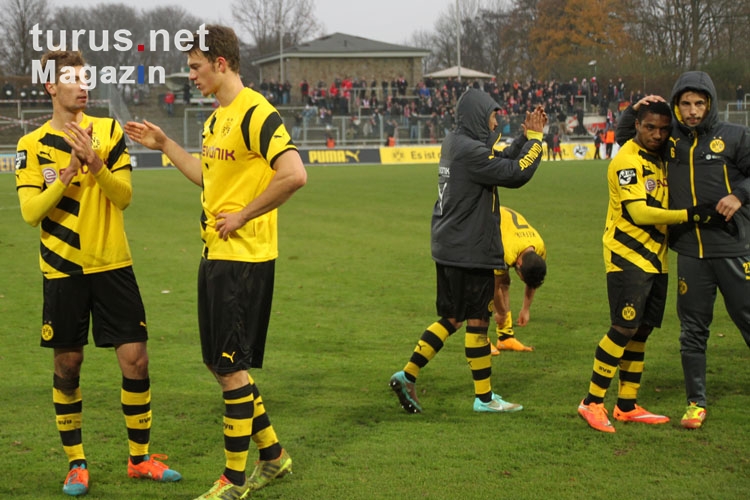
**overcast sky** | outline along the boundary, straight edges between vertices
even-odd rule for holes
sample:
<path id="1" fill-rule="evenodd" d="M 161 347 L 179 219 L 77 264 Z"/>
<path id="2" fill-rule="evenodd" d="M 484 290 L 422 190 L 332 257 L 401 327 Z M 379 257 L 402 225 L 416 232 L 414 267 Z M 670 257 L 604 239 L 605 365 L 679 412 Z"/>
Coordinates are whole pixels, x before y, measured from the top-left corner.
<path id="1" fill-rule="evenodd" d="M 312 0 L 316 9 L 315 16 L 324 25 L 326 33 L 340 32 L 395 44 L 402 44 L 410 39 L 412 33 L 420 30 L 433 32 L 436 19 L 456 5 L 456 0 L 373 0 L 369 1 L 357 0 Z M 231 0 L 122 0 L 122 3 L 138 8 L 148 9 L 158 5 L 179 5 L 207 22 L 217 21 L 232 25 Z M 102 0 L 75 0 L 76 5 L 94 5 L 111 2 Z M 70 5 L 66 0 L 48 0 L 53 6 Z"/>

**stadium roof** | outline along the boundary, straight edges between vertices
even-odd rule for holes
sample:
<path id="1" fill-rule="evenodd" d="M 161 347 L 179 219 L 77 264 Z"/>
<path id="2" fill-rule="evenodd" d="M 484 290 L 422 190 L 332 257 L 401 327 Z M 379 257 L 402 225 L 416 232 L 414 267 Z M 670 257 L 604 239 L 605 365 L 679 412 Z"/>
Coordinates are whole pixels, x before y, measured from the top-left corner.
<path id="1" fill-rule="evenodd" d="M 376 41 L 362 37 L 340 33 L 335 33 L 293 46 L 283 48 L 283 58 L 358 58 L 373 57 L 377 58 L 394 57 L 425 57 L 430 54 L 428 50 Z M 277 60 L 281 57 L 279 51 L 252 60 L 252 64 L 260 64 Z"/>
<path id="2" fill-rule="evenodd" d="M 486 79 L 494 78 L 494 75 L 463 67 L 460 67 L 460 73 L 459 70 L 459 66 L 453 66 L 448 68 L 423 75 L 426 77 L 437 78 L 454 78 L 459 77 Z"/>

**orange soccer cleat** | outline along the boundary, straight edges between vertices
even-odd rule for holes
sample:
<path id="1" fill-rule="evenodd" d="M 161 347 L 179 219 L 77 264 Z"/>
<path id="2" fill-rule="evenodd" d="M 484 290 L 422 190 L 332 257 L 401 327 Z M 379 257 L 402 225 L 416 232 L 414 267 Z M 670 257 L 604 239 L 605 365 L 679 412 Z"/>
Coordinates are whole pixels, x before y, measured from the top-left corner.
<path id="1" fill-rule="evenodd" d="M 669 417 L 662 415 L 654 414 L 639 406 L 640 405 L 635 405 L 635 409 L 627 412 L 621 411 L 616 405 L 613 414 L 614 418 L 619 421 L 630 422 L 639 422 L 647 424 L 661 424 L 669 422 Z"/>
<path id="2" fill-rule="evenodd" d="M 602 403 L 596 403 L 584 404 L 584 400 L 582 400 L 578 407 L 578 413 L 589 425 L 591 427 L 599 431 L 609 433 L 614 433 L 615 429 L 612 425 L 607 416 L 607 411 Z"/>

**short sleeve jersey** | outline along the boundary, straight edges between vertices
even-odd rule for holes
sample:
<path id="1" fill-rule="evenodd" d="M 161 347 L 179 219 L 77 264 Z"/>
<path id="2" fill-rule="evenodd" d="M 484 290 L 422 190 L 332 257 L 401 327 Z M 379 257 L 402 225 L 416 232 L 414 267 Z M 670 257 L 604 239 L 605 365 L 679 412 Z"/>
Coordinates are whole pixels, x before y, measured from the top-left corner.
<path id="1" fill-rule="evenodd" d="M 132 265 L 132 259 L 124 227 L 123 212 L 106 197 L 88 167 L 84 165 L 65 190 L 62 198 L 41 222 L 40 268 L 44 276 L 51 279 L 75 275 L 96 273 Z M 63 139 L 64 132 L 56 130 L 48 122 L 20 139 L 17 146 L 16 163 L 16 182 L 17 192 L 24 189 L 45 190 L 59 179 L 61 169 L 66 168 L 70 161 L 71 149 Z M 122 128 L 114 119 L 83 116 L 80 126 L 84 129 L 93 124 L 92 145 L 97 154 L 111 172 L 127 169 L 129 182 L 131 165 Z"/>
<path id="2" fill-rule="evenodd" d="M 510 267 L 515 267 L 518 258 L 523 251 L 530 247 L 534 247 L 536 253 L 546 260 L 546 247 L 540 235 L 527 221 L 521 214 L 507 207 L 501 207 L 500 212 L 500 226 L 502 243 L 504 248 L 504 255 L 505 263 Z"/>
<path id="3" fill-rule="evenodd" d="M 630 269 L 639 269 L 648 273 L 667 273 L 667 225 L 638 225 L 634 223 L 624 207 L 629 201 L 644 200 L 648 206 L 666 210 L 668 202 L 668 192 L 665 167 L 660 158 L 644 149 L 631 139 L 619 151 L 608 167 L 609 202 L 605 230 L 603 238 L 605 268 L 608 273 Z"/>
<path id="4" fill-rule="evenodd" d="M 203 125 L 202 168 L 203 182 L 201 228 L 204 245 L 203 256 L 208 259 L 253 262 L 263 262 L 275 259 L 278 255 L 277 228 L 277 209 L 272 210 L 248 222 L 225 241 L 221 239 L 215 228 L 217 213 L 240 211 L 267 188 L 275 173 L 272 166 L 276 158 L 287 150 L 296 149 L 276 109 L 260 93 L 245 87 L 228 106 L 217 108 Z"/>

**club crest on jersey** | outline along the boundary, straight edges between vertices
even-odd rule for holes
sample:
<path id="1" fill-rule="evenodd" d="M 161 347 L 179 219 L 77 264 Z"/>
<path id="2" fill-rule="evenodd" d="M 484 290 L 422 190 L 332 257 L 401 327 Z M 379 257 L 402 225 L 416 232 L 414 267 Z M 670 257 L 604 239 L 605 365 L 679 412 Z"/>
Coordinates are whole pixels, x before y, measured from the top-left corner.
<path id="1" fill-rule="evenodd" d="M 232 122 L 233 122 L 233 118 L 229 118 L 224 121 L 224 122 L 221 129 L 221 135 L 225 137 L 228 136 L 231 130 Z"/>
<path id="2" fill-rule="evenodd" d="M 618 175 L 619 185 L 623 186 L 626 185 L 632 185 L 637 183 L 637 175 L 635 169 L 626 169 L 618 171 Z"/>
<path id="3" fill-rule="evenodd" d="M 635 308 L 631 305 L 627 305 L 622 309 L 621 314 L 623 318 L 624 319 L 629 321 L 633 320 L 636 316 L 636 312 Z"/>
<path id="4" fill-rule="evenodd" d="M 720 138 L 714 138 L 711 142 L 709 146 L 712 152 L 716 153 L 720 153 L 725 150 L 725 145 L 724 141 Z"/>
<path id="5" fill-rule="evenodd" d="M 95 135 L 92 137 L 91 144 L 92 149 L 97 150 L 101 149 L 101 143 L 98 137 L 98 136 Z"/>
<path id="6" fill-rule="evenodd" d="M 18 170 L 26 168 L 27 153 L 26 150 L 19 150 L 21 151 L 17 151 L 16 156 L 15 165 L 15 169 Z"/>
<path id="7" fill-rule="evenodd" d="M 50 184 L 54 183 L 58 176 L 58 175 L 57 171 L 53 168 L 49 167 L 42 169 L 42 174 L 46 184 Z"/>
<path id="8" fill-rule="evenodd" d="M 50 341 L 53 337 L 54 336 L 54 332 L 53 327 L 49 324 L 44 324 L 42 328 L 41 333 L 42 339 L 46 341 Z"/>

